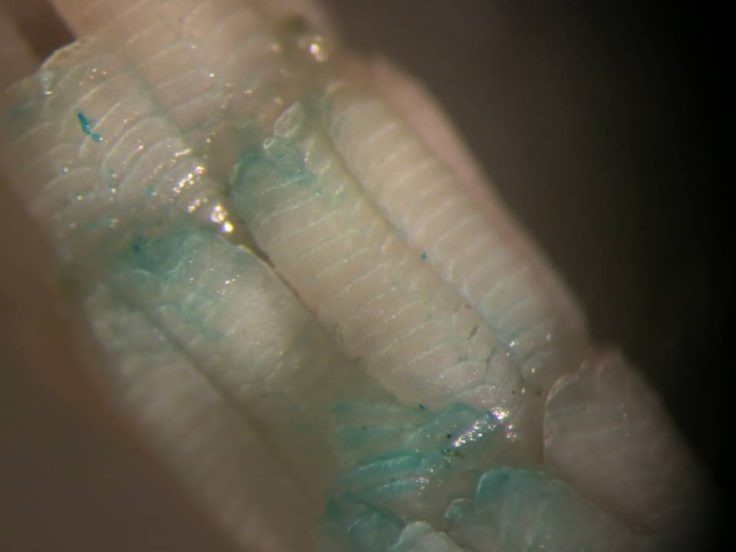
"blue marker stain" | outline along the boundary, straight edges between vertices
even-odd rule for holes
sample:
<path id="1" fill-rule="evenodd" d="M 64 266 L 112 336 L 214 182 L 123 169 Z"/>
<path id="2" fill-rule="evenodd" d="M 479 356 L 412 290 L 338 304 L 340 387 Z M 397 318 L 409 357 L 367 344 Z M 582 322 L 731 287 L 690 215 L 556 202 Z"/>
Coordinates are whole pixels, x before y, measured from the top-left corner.
<path id="1" fill-rule="evenodd" d="M 77 116 L 81 129 L 83 133 L 91 137 L 93 141 L 98 143 L 102 141 L 102 137 L 99 133 L 93 132 L 91 122 L 81 111 L 77 112 Z"/>
<path id="2" fill-rule="evenodd" d="M 427 260 L 428 256 L 427 252 L 426 251 L 421 253 L 420 258 L 423 260 Z"/>

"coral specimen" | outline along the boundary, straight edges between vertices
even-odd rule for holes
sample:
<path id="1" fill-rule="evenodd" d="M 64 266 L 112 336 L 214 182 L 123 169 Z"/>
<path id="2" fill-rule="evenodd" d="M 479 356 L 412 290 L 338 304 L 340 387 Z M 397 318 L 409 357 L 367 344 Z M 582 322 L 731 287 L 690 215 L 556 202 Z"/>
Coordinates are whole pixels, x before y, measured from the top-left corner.
<path id="1" fill-rule="evenodd" d="M 119 402 L 215 518 L 236 540 L 263 550 L 387 550 L 654 549 L 672 541 L 697 507 L 695 471 L 655 400 L 618 356 L 594 356 L 575 302 L 487 191 L 475 188 L 426 141 L 426 129 L 416 128 L 380 84 L 354 76 L 359 63 L 339 56 L 329 38 L 298 18 L 282 18 L 238 0 L 114 2 L 57 2 L 80 40 L 54 54 L 35 75 L 9 88 L 3 113 L 4 165 L 18 191 L 55 242 L 62 274 L 71 283 L 108 360 L 104 370 Z"/>

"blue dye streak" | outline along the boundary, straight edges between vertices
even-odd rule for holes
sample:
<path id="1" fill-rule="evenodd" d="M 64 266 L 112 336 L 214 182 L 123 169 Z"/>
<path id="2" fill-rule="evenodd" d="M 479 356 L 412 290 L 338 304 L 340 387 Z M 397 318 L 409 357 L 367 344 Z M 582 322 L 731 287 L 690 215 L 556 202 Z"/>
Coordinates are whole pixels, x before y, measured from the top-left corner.
<path id="1" fill-rule="evenodd" d="M 98 143 L 102 141 L 102 137 L 99 133 L 93 132 L 91 122 L 81 111 L 77 113 L 77 117 L 80 125 L 80 127 L 83 133 L 91 137 L 93 141 Z"/>

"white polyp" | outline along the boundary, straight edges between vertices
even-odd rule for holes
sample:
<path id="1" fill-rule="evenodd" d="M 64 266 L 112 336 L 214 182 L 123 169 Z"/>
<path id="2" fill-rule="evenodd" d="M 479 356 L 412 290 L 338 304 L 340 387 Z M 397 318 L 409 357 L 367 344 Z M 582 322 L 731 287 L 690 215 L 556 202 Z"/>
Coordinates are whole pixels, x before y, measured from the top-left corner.
<path id="1" fill-rule="evenodd" d="M 300 489 L 288 475 L 283 464 L 277 460 L 249 420 L 211 386 L 196 364 L 168 341 L 144 315 L 120 302 L 112 291 L 101 286 L 88 299 L 85 308 L 93 323 L 95 335 L 111 356 L 112 363 L 107 372 L 114 384 L 115 399 L 125 412 L 143 427 L 151 443 L 180 475 L 193 495 L 205 505 L 208 513 L 216 523 L 224 525 L 243 547 L 275 552 L 286 550 L 310 550 L 303 537 L 315 522 L 316 513 Z M 274 495 L 288 496 L 289 500 L 271 500 Z"/>
<path id="2" fill-rule="evenodd" d="M 598 358 L 589 360 L 578 373 L 561 379 L 550 392 L 544 423 L 544 462 L 556 473 L 631 525 L 670 537 L 683 535 L 698 529 L 700 521 L 695 514 L 702 510 L 702 481 L 681 440 L 674 430 L 658 399 L 638 374 L 628 367 L 620 355 L 609 353 Z"/>
<path id="3" fill-rule="evenodd" d="M 25 92 L 28 104 L 12 123 L 28 129 L 14 136 L 11 129 L 9 152 L 28 162 L 15 164 L 9 169 L 18 180 L 42 184 L 30 191 L 29 198 L 39 209 L 38 216 L 57 219 L 55 233 L 70 246 L 79 245 L 83 250 L 108 237 L 113 226 L 122 225 L 115 231 L 124 235 L 124 229 L 135 227 L 160 227 L 165 212 L 167 225 L 176 225 L 176 213 L 191 218 L 189 207 L 196 203 L 203 222 L 208 220 L 207 210 L 226 202 L 220 195 L 221 185 L 207 176 L 205 167 L 166 116 L 142 89 L 141 83 L 121 58 L 105 52 L 103 46 L 92 40 L 68 50 L 62 50 L 45 64 L 38 78 L 28 79 L 15 93 Z"/>
<path id="4" fill-rule="evenodd" d="M 548 350 L 575 348 L 580 337 L 567 327 L 564 318 L 556 315 L 554 306 L 548 303 L 531 273 L 513 251 L 504 244 L 487 215 L 457 184 L 454 177 L 435 156 L 431 154 L 400 118 L 391 113 L 383 102 L 359 92 L 349 85 L 337 82 L 327 88 L 323 114 L 324 123 L 347 165 L 385 215 L 416 251 L 425 251 L 429 262 L 472 306 L 507 346 L 513 342 L 512 357 L 519 365 L 526 381 L 545 387 L 551 385 L 558 374 L 576 368 L 567 358 L 541 365 L 537 371 L 524 370 L 537 355 L 546 355 Z M 529 330 L 550 335 L 552 339 L 540 342 L 526 337 Z"/>
<path id="5" fill-rule="evenodd" d="M 259 165 L 235 184 L 236 204 L 261 248 L 266 251 L 277 270 L 296 289 L 302 299 L 329 327 L 334 327 L 347 352 L 366 361 L 369 371 L 404 402 L 422 402 L 439 407 L 454 401 L 465 401 L 482 408 L 500 406 L 514 411 L 520 397 L 521 380 L 485 323 L 399 238 L 365 196 L 324 138 L 303 119 L 301 104 L 293 104 L 274 125 L 276 136 L 265 141 L 266 157 L 270 147 L 293 148 L 296 155 L 304 160 L 305 181 L 299 181 L 296 174 L 259 173 Z"/>
<path id="6" fill-rule="evenodd" d="M 115 396 L 209 511 L 248 550 L 309 550 L 309 531 L 327 518 L 346 539 L 364 521 L 363 536 L 382 527 L 391 551 L 459 551 L 457 543 L 478 549 L 601 545 L 607 551 L 657 546 L 657 534 L 673 534 L 698 510 L 700 485 L 686 452 L 643 383 L 615 357 L 577 369 L 587 347 L 583 322 L 567 292 L 493 199 L 482 201 L 461 181 L 471 177 L 428 147 L 427 132 L 392 112 L 384 100 L 338 80 L 323 39 L 294 20 L 275 22 L 272 14 L 284 14 L 282 2 L 227 0 L 55 0 L 76 31 L 89 36 L 57 52 L 38 72 L 5 95 L 2 161 L 13 183 L 54 238 L 62 269 L 81 299 L 107 359 Z M 262 259 L 242 246 L 249 231 L 257 239 Z"/>
<path id="7" fill-rule="evenodd" d="M 38 98 L 38 80 L 31 79 L 20 87 L 32 101 L 16 123 L 30 128 L 9 145 L 10 154 L 30 162 L 14 164 L 16 181 L 35 184 L 27 196 L 41 221 L 51 224 L 64 260 L 92 279 L 101 275 L 115 285 L 190 356 L 203 361 L 209 375 L 239 405 L 280 438 L 272 440 L 291 448 L 290 461 L 312 495 L 324 495 L 330 464 L 327 460 L 294 452 L 300 436 L 289 428 L 297 412 L 308 417 L 316 416 L 315 403 L 321 402 L 321 416 L 325 418 L 325 388 L 318 389 L 315 381 L 345 359 L 339 356 L 309 314 L 271 269 L 246 251 L 208 234 L 229 221 L 225 198 L 219 195 L 220 185 L 207 177 L 205 164 L 197 158 L 177 130 L 144 92 L 124 61 L 90 41 L 51 59 L 44 67 L 46 97 Z M 172 243 L 160 246 L 156 254 L 171 256 L 175 251 L 188 256 L 166 270 L 177 270 L 181 278 L 137 263 L 130 249 L 138 247 L 135 236 L 154 243 L 163 237 Z M 177 309 L 201 292 L 215 289 L 219 292 L 187 314 Z M 181 247 L 169 236 L 189 232 L 194 236 Z M 216 339 L 205 339 L 209 331 Z M 197 242 L 197 225 L 202 236 Z"/>
<path id="8" fill-rule="evenodd" d="M 87 10 L 84 26 L 93 30 L 105 43 L 114 44 L 117 52 L 128 59 L 147 87 L 151 97 L 177 126 L 197 155 L 206 156 L 213 143 L 222 147 L 216 136 L 224 130 L 232 129 L 234 110 L 238 112 L 239 99 L 248 95 L 264 81 L 272 81 L 281 65 L 277 43 L 269 32 L 262 16 L 245 1 L 221 0 L 206 2 L 195 0 L 162 3 L 157 0 L 145 0 L 124 8 L 120 3 L 106 0 Z"/>

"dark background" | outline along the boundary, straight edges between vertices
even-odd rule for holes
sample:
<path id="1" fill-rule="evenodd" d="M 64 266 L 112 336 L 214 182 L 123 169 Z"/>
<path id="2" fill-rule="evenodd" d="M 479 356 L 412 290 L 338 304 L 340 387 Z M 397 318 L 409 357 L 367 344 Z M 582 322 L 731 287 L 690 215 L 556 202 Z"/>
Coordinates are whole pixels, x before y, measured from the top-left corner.
<path id="1" fill-rule="evenodd" d="M 725 63 L 725 14 L 711 7 L 680 8 L 673 2 L 600 2 L 491 0 L 433 1 L 384 1 L 347 2 L 329 1 L 349 44 L 362 51 L 383 53 L 423 80 L 450 115 L 506 202 L 560 270 L 584 306 L 593 334 L 601 343 L 620 346 L 659 391 L 681 429 L 725 496 L 730 483 L 725 443 L 731 431 L 726 421 L 726 405 L 731 398 L 732 364 L 725 346 L 732 279 L 725 232 L 731 209 L 725 189 L 734 181 L 717 170 L 734 140 L 725 130 L 733 122 L 726 110 L 725 73 L 734 62 Z"/>
<path id="2" fill-rule="evenodd" d="M 731 207 L 726 192 L 733 179 L 720 173 L 733 142 L 724 76 L 733 69 L 726 48 L 725 14 L 706 8 L 677 9 L 673 3 L 480 0 L 328 0 L 347 44 L 364 52 L 384 54 L 424 81 L 448 111 L 505 200 L 562 273 L 585 307 L 594 336 L 603 343 L 618 345 L 661 392 L 676 421 L 709 471 L 726 504 L 730 494 L 728 443 L 733 435 L 725 415 L 731 395 L 731 365 L 726 346 L 727 308 L 732 279 L 725 245 Z M 16 210 L 4 223 L 0 255 L 8 287 L 0 287 L 0 343 L 4 369 L 0 373 L 0 550 L 227 550 L 229 545 L 220 541 L 145 452 L 120 435 L 125 429 L 104 414 L 93 428 L 52 390 L 37 386 L 23 369 L 41 362 L 37 356 L 66 358 L 68 337 L 47 313 L 50 294 L 35 290 L 32 298 L 17 296 L 17 281 L 31 282 L 42 269 L 24 253 L 38 245 L 22 212 Z M 76 405 L 80 395 L 94 403 L 92 389 L 63 389 L 61 395 Z M 45 23 L 29 8 L 24 25 L 30 29 Z M 56 44 L 64 35 L 50 26 L 45 33 Z M 39 334 L 55 338 L 37 352 Z M 2 190 L 0 202 L 6 209 L 14 201 Z M 71 361 L 55 368 L 74 370 Z"/>

